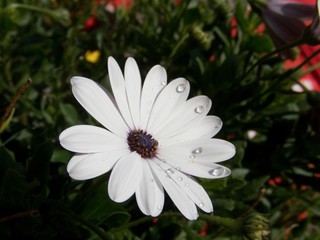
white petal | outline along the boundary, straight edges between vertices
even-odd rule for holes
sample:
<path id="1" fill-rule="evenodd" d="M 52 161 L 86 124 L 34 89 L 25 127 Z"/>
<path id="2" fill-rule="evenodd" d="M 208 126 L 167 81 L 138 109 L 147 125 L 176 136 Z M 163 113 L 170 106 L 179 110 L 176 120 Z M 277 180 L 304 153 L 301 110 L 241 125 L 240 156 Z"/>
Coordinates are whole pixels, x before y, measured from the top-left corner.
<path id="1" fill-rule="evenodd" d="M 148 124 L 147 129 L 148 133 L 154 134 L 163 123 L 167 121 L 172 115 L 176 110 L 178 108 L 185 102 L 188 96 L 190 88 L 189 82 L 181 77 L 170 82 L 163 90 L 159 95 L 153 107 Z"/>
<path id="2" fill-rule="evenodd" d="M 152 168 L 153 173 L 157 176 L 161 183 L 172 200 L 176 206 L 183 215 L 190 220 L 194 220 L 198 218 L 198 213 L 196 207 L 194 203 L 181 188 L 180 186 L 175 183 L 172 179 L 168 177 L 167 173 L 156 163 L 154 161 L 150 161 L 150 165 Z"/>
<path id="3" fill-rule="evenodd" d="M 71 158 L 67 166 L 67 170 L 71 178 L 78 180 L 85 180 L 93 178 L 101 175 L 109 171 L 120 158 L 128 153 L 129 150 L 116 150 L 116 151 L 88 154 L 77 154 Z"/>
<path id="4" fill-rule="evenodd" d="M 125 201 L 132 196 L 135 192 L 140 183 L 143 172 L 142 173 L 143 168 L 142 161 L 144 161 L 136 152 L 132 152 L 119 160 L 113 169 L 111 173 L 108 185 L 108 192 L 111 199 L 116 202 L 121 202 Z"/>
<path id="5" fill-rule="evenodd" d="M 159 215 L 161 212 L 163 208 L 164 202 L 164 193 L 163 188 L 161 184 L 158 179 L 154 177 L 152 173 L 148 162 L 150 160 L 147 160 L 143 161 L 143 175 L 140 184 L 137 189 L 136 193 L 136 197 L 138 205 L 141 211 L 146 215 L 150 215 L 154 217 Z"/>
<path id="6" fill-rule="evenodd" d="M 126 90 L 128 101 L 129 106 L 133 122 L 133 123 L 137 129 L 139 127 L 140 115 L 140 108 L 141 86 L 141 78 L 138 66 L 136 62 L 133 58 L 128 58 L 125 65 L 125 80 Z"/>
<path id="7" fill-rule="evenodd" d="M 157 65 L 152 68 L 151 68 L 146 77 L 143 87 L 141 96 L 140 111 L 140 124 L 139 128 L 144 129 L 146 129 L 151 111 L 154 104 L 159 94 L 166 85 L 167 83 L 167 75 L 165 70 L 162 66 L 158 65 Z"/>
<path id="8" fill-rule="evenodd" d="M 72 87 L 72 91 L 75 97 L 81 105 L 85 108 L 87 112 L 91 115 L 104 126 L 111 131 L 116 134 L 124 138 L 127 138 L 128 127 L 122 118 L 120 114 L 110 98 L 109 98 L 104 89 L 95 82 L 89 79 L 81 77 L 73 77 L 71 80 Z"/>
<path id="9" fill-rule="evenodd" d="M 193 126 L 203 119 L 209 111 L 211 107 L 212 103 L 210 99 L 206 96 L 198 96 L 190 99 L 180 106 L 177 106 L 175 112 L 173 112 L 172 116 L 169 116 L 168 120 L 163 122 L 162 126 L 158 126 L 155 133 L 159 139 L 159 140 L 164 137 L 174 136 L 191 128 L 189 126 Z"/>
<path id="10" fill-rule="evenodd" d="M 194 161 L 201 162 L 219 162 L 227 160 L 234 156 L 235 152 L 235 148 L 234 145 L 227 141 L 213 138 L 214 139 L 199 139 L 188 141 L 166 146 L 159 145 L 159 157 L 162 158 L 165 156 L 172 158 L 174 155 L 175 158 L 184 159 L 184 161 L 188 161 L 190 158 Z"/>
<path id="11" fill-rule="evenodd" d="M 133 129 L 133 124 L 130 111 L 129 108 L 124 78 L 121 70 L 119 66 L 115 60 L 111 57 L 109 57 L 108 60 L 108 68 L 109 78 L 113 93 L 118 106 L 123 117 L 130 128 Z"/>
<path id="12" fill-rule="evenodd" d="M 181 169 L 181 171 L 191 175 L 206 178 L 210 178 L 212 179 L 225 177 L 230 174 L 230 170 L 223 166 L 214 163 L 219 162 L 226 160 L 230 158 L 235 155 L 235 150 L 234 146 L 230 143 L 226 141 L 218 139 L 200 139 L 181 143 L 159 149 L 158 158 L 164 160 L 173 167 Z"/>
<path id="13" fill-rule="evenodd" d="M 220 118 L 215 116 L 207 116 L 203 118 L 200 121 L 190 125 L 188 129 L 174 136 L 172 136 L 165 138 L 159 138 L 159 143 L 160 141 L 162 146 L 166 146 L 171 145 L 178 143 L 192 140 L 200 138 L 207 139 L 209 139 L 214 136 L 219 132 L 222 127 L 222 122 Z"/>
<path id="14" fill-rule="evenodd" d="M 188 176 L 184 174 L 177 169 L 172 168 L 171 166 L 158 160 L 156 160 L 168 175 L 188 196 L 196 205 L 204 211 L 209 213 L 213 211 L 213 208 L 211 200 L 207 193 L 202 186 Z"/>
<path id="15" fill-rule="evenodd" d="M 65 148 L 71 151 L 79 153 L 93 153 L 119 149 L 124 149 L 128 148 L 127 143 L 123 139 L 103 128 L 94 126 L 86 125 L 76 125 L 78 126 L 73 126 L 65 130 L 60 134 L 59 139 L 61 145 Z"/>

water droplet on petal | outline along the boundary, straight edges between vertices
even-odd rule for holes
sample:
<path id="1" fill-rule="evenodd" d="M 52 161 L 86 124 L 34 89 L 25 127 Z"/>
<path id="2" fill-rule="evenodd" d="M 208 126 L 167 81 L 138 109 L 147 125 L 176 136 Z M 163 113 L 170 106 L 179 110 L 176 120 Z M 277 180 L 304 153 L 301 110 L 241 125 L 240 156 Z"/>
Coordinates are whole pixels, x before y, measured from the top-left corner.
<path id="1" fill-rule="evenodd" d="M 147 104 L 151 104 L 152 102 L 153 101 L 149 100 L 148 99 Z"/>
<path id="2" fill-rule="evenodd" d="M 165 172 L 168 174 L 173 174 L 174 172 L 174 171 L 171 167 L 169 170 L 168 168 Z"/>
<path id="3" fill-rule="evenodd" d="M 199 147 L 195 149 L 191 152 L 194 154 L 199 154 L 203 152 L 201 151 L 203 151 L 201 147 Z"/>
<path id="4" fill-rule="evenodd" d="M 199 205 L 200 208 L 204 207 L 204 205 L 205 204 L 201 203 Z"/>
<path id="5" fill-rule="evenodd" d="M 190 159 L 195 159 L 195 155 L 191 154 L 193 155 L 190 155 Z"/>
<path id="6" fill-rule="evenodd" d="M 225 171 L 226 170 L 222 167 L 217 167 L 213 169 L 208 172 L 210 174 L 214 176 L 219 176 L 223 175 L 223 174 Z"/>
<path id="7" fill-rule="evenodd" d="M 188 187 L 189 185 L 189 183 L 185 183 L 185 186 Z"/>
<path id="8" fill-rule="evenodd" d="M 166 81 L 162 81 L 161 84 L 162 85 L 164 86 L 168 83 Z"/>
<path id="9" fill-rule="evenodd" d="M 204 111 L 204 107 L 203 106 L 199 106 L 195 108 L 195 112 L 199 114 L 200 114 Z"/>
<path id="10" fill-rule="evenodd" d="M 162 206 L 160 205 L 156 208 L 159 210 L 163 209 L 162 208 Z"/>
<path id="11" fill-rule="evenodd" d="M 182 169 L 180 167 L 176 167 L 176 170 L 179 171 Z"/>
<path id="12" fill-rule="evenodd" d="M 180 84 L 179 84 L 176 89 L 177 92 L 180 93 L 184 92 L 186 88 L 186 84 L 182 84 L 184 83 Z"/>
<path id="13" fill-rule="evenodd" d="M 182 181 L 184 179 L 182 177 L 178 177 L 177 179 L 178 181 Z"/>

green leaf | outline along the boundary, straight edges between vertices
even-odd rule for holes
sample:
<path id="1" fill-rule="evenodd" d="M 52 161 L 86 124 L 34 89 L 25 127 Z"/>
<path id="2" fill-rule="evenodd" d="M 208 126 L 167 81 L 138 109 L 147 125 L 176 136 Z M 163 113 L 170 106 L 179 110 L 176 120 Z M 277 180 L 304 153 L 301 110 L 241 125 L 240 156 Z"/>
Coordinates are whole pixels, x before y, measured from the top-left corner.
<path id="1" fill-rule="evenodd" d="M 238 140 L 240 141 L 235 141 L 231 142 L 235 145 L 236 150 L 236 154 L 232 159 L 233 162 L 237 164 L 235 165 L 238 167 L 242 167 L 241 162 L 244 156 L 246 147 L 247 147 L 247 143 L 246 141 L 242 141 Z"/>
<path id="2" fill-rule="evenodd" d="M 254 200 L 257 196 L 261 187 L 263 187 L 265 183 L 269 178 L 269 176 L 264 176 L 257 178 L 253 179 L 246 184 L 243 188 L 239 190 L 240 199 L 243 199 L 243 201 L 249 201 Z"/>
<path id="3" fill-rule="evenodd" d="M 2 133 L 8 126 L 9 125 L 12 118 L 14 114 L 15 108 L 13 108 L 10 113 L 9 115 L 0 126 L 0 133 Z"/>
<path id="4" fill-rule="evenodd" d="M 222 208 L 220 209 L 225 209 L 229 211 L 232 211 L 234 209 L 235 205 L 235 201 L 231 199 L 221 198 L 216 198 L 212 200 L 214 201 L 213 202 L 214 208 L 218 209 Z"/>
<path id="5" fill-rule="evenodd" d="M 123 209 L 122 205 L 116 203 L 111 200 L 107 195 L 107 190 L 104 184 L 97 188 L 94 192 L 90 193 L 90 195 L 86 197 L 81 207 L 81 215 L 85 218 L 91 221 L 96 223 L 98 225 L 102 224 L 102 223 L 111 227 L 116 227 L 126 223 L 130 220 L 130 215 Z"/>
<path id="6" fill-rule="evenodd" d="M 75 124 L 79 123 L 79 116 L 77 111 L 74 106 L 70 104 L 66 104 L 60 103 L 59 106 L 62 113 L 67 123 L 71 125 L 75 125 Z"/>

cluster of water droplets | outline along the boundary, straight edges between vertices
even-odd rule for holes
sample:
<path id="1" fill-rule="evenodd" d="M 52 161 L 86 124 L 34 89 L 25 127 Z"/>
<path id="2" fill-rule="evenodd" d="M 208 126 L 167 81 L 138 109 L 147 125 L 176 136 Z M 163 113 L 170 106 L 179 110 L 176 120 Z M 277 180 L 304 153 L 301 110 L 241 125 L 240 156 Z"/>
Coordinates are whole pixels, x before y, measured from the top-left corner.
<path id="1" fill-rule="evenodd" d="M 199 147 L 195 149 L 190 153 L 192 153 L 189 158 L 191 159 L 195 159 L 196 157 L 196 155 L 201 154 L 203 150 L 201 147 Z"/>
<path id="2" fill-rule="evenodd" d="M 178 174 L 176 177 L 175 183 L 176 181 L 178 185 L 182 187 L 189 187 L 190 185 L 190 183 L 188 181 L 188 176 L 185 180 L 184 177 Z M 173 180 L 174 180 L 172 175 L 176 174 L 175 173 L 175 171 L 180 171 L 180 168 L 170 168 L 166 170 L 165 171 L 166 175 L 167 173 L 167 177 Z M 204 208 L 205 206 L 206 205 L 202 202 L 198 203 L 197 204 L 200 208 Z M 202 148 L 200 151 L 200 148 L 198 148 L 194 150 L 196 153 L 200 153 L 202 152 Z"/>
<path id="3" fill-rule="evenodd" d="M 213 176 L 218 176 L 227 175 L 229 174 L 227 169 L 221 166 L 218 166 L 208 171 L 209 174 Z M 200 147 L 197 148 L 192 151 L 190 156 L 189 157 L 193 162 L 196 159 L 197 155 L 202 153 L 203 151 L 204 150 Z"/>

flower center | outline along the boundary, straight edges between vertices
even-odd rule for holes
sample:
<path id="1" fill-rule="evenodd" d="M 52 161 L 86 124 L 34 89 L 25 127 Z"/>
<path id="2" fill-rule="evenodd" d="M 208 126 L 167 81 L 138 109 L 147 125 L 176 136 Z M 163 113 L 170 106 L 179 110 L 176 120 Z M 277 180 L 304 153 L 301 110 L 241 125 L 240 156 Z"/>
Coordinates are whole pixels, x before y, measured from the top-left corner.
<path id="1" fill-rule="evenodd" d="M 157 152 L 158 143 L 151 135 L 146 132 L 142 130 L 134 130 L 129 133 L 127 138 L 127 142 L 129 146 L 129 148 L 131 152 L 136 151 L 143 158 L 150 159 L 156 156 Z"/>

